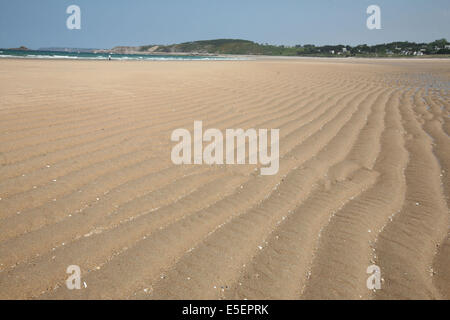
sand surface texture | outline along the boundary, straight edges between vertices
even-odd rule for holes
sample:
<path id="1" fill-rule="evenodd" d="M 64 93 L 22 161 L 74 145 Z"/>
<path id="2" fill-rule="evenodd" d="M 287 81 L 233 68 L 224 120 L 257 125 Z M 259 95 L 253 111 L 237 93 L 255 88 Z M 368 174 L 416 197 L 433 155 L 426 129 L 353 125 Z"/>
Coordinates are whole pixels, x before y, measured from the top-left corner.
<path id="1" fill-rule="evenodd" d="M 450 239 L 449 235 L 450 155 L 450 62 L 443 60 L 425 61 L 387 60 L 296 60 L 197 62 L 139 62 L 0 60 L 0 299 L 319 299 L 450 299 Z M 174 143 L 169 140 L 174 128 L 193 129 L 193 120 L 202 120 L 204 128 L 269 128 L 280 129 L 280 168 L 277 175 L 261 176 L 254 165 L 173 165 L 170 155 Z M 65 282 L 69 264 L 81 267 L 81 290 L 68 290 Z M 367 267 L 375 264 L 381 269 L 381 290 L 367 289 Z"/>

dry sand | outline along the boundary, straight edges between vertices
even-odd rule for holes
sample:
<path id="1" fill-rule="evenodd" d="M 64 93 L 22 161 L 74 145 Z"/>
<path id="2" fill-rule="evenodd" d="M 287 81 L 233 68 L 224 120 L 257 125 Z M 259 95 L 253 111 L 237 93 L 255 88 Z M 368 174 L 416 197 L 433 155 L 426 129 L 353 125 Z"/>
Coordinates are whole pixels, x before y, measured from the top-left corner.
<path id="1" fill-rule="evenodd" d="M 399 299 L 450 299 L 449 177 L 450 169 L 450 63 L 445 60 L 291 60 L 200 62 L 135 62 L 0 60 L 0 299 L 124 298 L 129 299 Z M 179 128 L 192 129 L 194 120 L 202 120 L 205 128 L 280 128 L 280 170 L 276 176 L 262 176 L 251 165 L 205 166 L 174 166 L 170 160 L 172 130 Z M 67 266 L 80 265 L 82 273 L 82 290 L 68 290 L 65 285 Z M 366 268 L 374 263 L 381 268 L 382 290 L 368 290 Z"/>

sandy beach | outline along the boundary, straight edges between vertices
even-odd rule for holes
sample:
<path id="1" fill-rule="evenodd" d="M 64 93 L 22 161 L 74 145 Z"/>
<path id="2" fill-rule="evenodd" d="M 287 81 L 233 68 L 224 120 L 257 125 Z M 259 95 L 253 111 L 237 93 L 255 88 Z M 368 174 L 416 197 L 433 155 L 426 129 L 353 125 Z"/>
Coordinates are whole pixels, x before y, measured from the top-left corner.
<path id="1" fill-rule="evenodd" d="M 75 61 L 0 59 L 0 299 L 450 299 L 450 64 L 448 60 L 280 59 L 241 61 Z M 175 165 L 171 160 L 171 133 L 178 128 L 192 129 L 195 120 L 202 120 L 204 128 L 279 128 L 279 173 L 262 177 L 258 172 L 259 165 Z M 70 290 L 66 287 L 67 267 L 74 264 L 81 268 L 82 290 Z M 381 290 L 367 289 L 367 267 L 375 265 L 381 269 Z"/>

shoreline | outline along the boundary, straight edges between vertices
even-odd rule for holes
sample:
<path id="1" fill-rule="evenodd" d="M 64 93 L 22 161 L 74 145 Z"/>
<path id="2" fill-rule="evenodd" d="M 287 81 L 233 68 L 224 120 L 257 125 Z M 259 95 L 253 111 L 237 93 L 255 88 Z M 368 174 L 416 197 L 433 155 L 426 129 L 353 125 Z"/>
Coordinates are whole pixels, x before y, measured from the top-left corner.
<path id="1" fill-rule="evenodd" d="M 30 59 L 35 60 L 81 60 L 104 61 L 238 61 L 261 60 L 281 60 L 285 61 L 300 60 L 330 60 L 337 61 L 358 60 L 362 61 L 366 60 L 385 61 L 443 61 L 450 60 L 450 56 L 433 55 L 423 56 L 395 56 L 389 57 L 355 56 L 286 56 L 279 55 L 275 56 L 269 55 L 228 54 L 209 54 L 187 53 L 144 53 L 140 54 L 136 53 L 111 53 L 111 60 L 108 59 L 108 53 L 87 53 L 93 55 L 92 57 L 86 56 L 77 56 L 73 54 L 84 54 L 82 53 L 51 51 L 40 51 L 32 50 L 23 52 L 45 52 L 49 55 L 42 54 L 16 55 L 8 55 L 3 53 L 11 49 L 0 49 L 0 59 L 13 59 L 26 60 Z"/>
<path id="2" fill-rule="evenodd" d="M 225 56 L 215 56 L 214 59 L 207 59 L 210 57 L 205 57 L 205 59 L 126 59 L 116 59 L 112 58 L 111 60 L 98 58 L 67 57 L 63 58 L 49 57 L 44 58 L 11 56 L 4 56 L 0 57 L 0 60 L 16 60 L 21 61 L 25 60 L 44 61 L 82 61 L 131 62 L 193 62 L 197 61 L 206 62 L 226 62 L 249 61 L 305 61 L 309 60 L 342 62 L 347 61 L 408 61 L 412 62 L 425 61 L 446 61 L 450 60 L 450 57 L 437 57 L 433 58 L 429 57 L 413 57 L 409 58 L 403 57 L 315 57 L 293 56 L 271 56 L 249 55 L 242 56 L 229 55 Z"/>

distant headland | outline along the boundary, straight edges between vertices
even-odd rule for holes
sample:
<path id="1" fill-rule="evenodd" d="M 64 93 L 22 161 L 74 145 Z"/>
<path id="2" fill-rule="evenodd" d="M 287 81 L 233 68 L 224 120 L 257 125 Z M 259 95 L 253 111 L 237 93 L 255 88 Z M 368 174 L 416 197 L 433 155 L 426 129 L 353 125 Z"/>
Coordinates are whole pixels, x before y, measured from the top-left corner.
<path id="1" fill-rule="evenodd" d="M 436 40 L 430 43 L 400 42 L 393 42 L 385 44 L 371 45 L 363 44 L 355 46 L 345 45 L 330 45 L 318 46 L 310 44 L 290 46 L 278 45 L 262 44 L 247 40 L 237 39 L 217 39 L 211 40 L 188 42 L 178 44 L 166 45 L 123 46 L 118 46 L 111 49 L 95 50 L 92 52 L 99 53 L 136 54 L 177 54 L 220 55 L 224 54 L 237 55 L 251 55 L 284 56 L 345 57 L 377 57 L 410 56 L 450 55 L 450 43 L 445 39 Z"/>
<path id="2" fill-rule="evenodd" d="M 8 50 L 23 51 L 30 51 L 30 49 L 24 46 L 20 46 L 19 48 L 9 48 Z"/>

